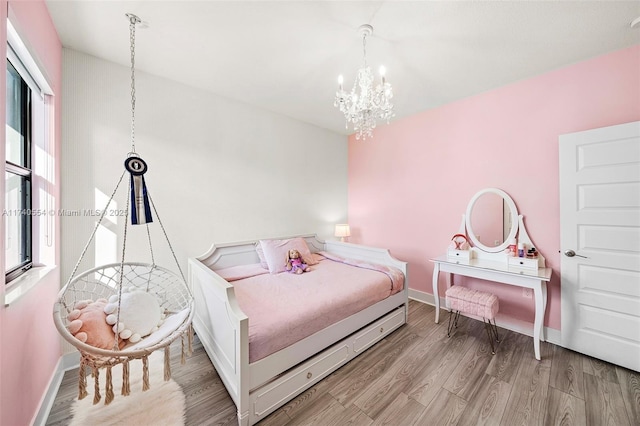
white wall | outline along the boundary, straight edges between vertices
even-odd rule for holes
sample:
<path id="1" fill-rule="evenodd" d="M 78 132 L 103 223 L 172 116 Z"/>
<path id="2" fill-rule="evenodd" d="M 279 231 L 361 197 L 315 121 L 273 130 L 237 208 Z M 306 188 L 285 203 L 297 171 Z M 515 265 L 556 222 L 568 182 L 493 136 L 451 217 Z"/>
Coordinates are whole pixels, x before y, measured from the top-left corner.
<path id="1" fill-rule="evenodd" d="M 186 268 L 186 257 L 201 255 L 214 243 L 305 233 L 316 233 L 322 238 L 331 238 L 334 223 L 347 220 L 347 138 L 342 135 L 206 92 L 137 71 L 136 76 L 136 150 L 150 167 L 144 178 L 182 267 Z M 70 49 L 63 49 L 62 208 L 70 211 L 103 207 L 124 169 L 123 163 L 130 148 L 130 68 L 101 60 Z M 62 280 L 66 281 L 94 226 L 96 218 L 82 216 L 62 217 Z M 119 261 L 123 218 L 110 217 L 98 234 L 98 244 L 90 248 L 86 262 L 79 270 L 109 261 Z M 127 232 L 127 260 L 149 261 L 145 229 L 139 226 Z M 172 258 L 156 222 L 151 228 L 156 263 L 173 268 Z M 128 182 L 128 174 L 117 194 L 118 208 L 124 207 Z M 228 81 L 233 85 L 240 85 L 243 81 Z M 98 203 L 95 194 L 102 194 Z"/>

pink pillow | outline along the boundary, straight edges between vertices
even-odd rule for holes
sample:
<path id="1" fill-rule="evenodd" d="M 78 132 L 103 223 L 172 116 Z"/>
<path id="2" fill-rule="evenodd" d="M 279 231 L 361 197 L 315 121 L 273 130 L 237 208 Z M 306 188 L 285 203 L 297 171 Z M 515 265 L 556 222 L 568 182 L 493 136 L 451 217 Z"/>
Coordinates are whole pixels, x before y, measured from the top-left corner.
<path id="1" fill-rule="evenodd" d="M 68 329 L 72 335 L 82 342 L 94 347 L 103 349 L 112 350 L 115 343 L 115 334 L 111 326 L 106 321 L 107 314 L 103 311 L 108 301 L 105 299 L 99 299 L 94 302 L 89 300 L 78 302 L 75 307 L 69 314 L 67 318 L 69 322 Z M 119 348 L 122 349 L 126 342 L 120 338 L 119 343 Z"/>
<path id="2" fill-rule="evenodd" d="M 284 272 L 286 267 L 286 256 L 289 249 L 297 249 L 300 253 L 305 263 L 309 265 L 314 265 L 318 263 L 312 255 L 304 239 L 299 237 L 296 238 L 283 240 L 261 240 L 259 242 L 263 252 L 264 258 L 268 266 L 269 272 L 273 274 Z"/>

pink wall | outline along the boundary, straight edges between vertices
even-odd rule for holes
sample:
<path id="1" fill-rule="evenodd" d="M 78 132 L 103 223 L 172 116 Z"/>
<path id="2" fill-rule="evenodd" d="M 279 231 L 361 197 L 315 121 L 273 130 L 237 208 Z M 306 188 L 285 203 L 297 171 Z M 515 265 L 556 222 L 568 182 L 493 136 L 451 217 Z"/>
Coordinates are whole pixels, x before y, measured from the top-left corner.
<path id="1" fill-rule="evenodd" d="M 545 325 L 560 330 L 560 269 L 558 135 L 633 121 L 640 119 L 640 45 L 631 47 L 515 83 L 378 127 L 372 140 L 364 142 L 349 138 L 349 221 L 352 231 L 352 242 L 389 248 L 396 257 L 409 262 L 410 288 L 431 293 L 432 258 L 443 254 L 452 236 L 457 230 L 468 202 L 477 191 L 486 187 L 496 187 L 504 190 L 513 198 L 535 245 L 546 258 L 553 271 Z M 533 322 L 533 302 L 523 298 L 518 288 L 476 280 L 468 285 L 494 292 L 501 298 L 501 312 L 524 321 Z M 444 281 L 441 277 L 440 288 L 443 295 Z"/>
<path id="2" fill-rule="evenodd" d="M 53 305 L 60 287 L 59 270 L 52 272 L 27 294 L 8 307 L 0 306 L 0 425 L 26 425 L 33 421 L 52 378 L 61 355 L 60 339 L 52 320 Z M 17 30 L 39 63 L 44 69 L 55 94 L 55 157 L 59 158 L 61 134 L 60 128 L 62 59 L 62 47 L 44 1 L 12 1 L 0 0 L 0 52 L 6 58 L 6 18 L 8 13 Z M 59 166 L 56 173 L 53 189 L 57 210 L 59 195 Z M 6 79 L 2 77 L 0 85 L 0 99 L 4 99 L 6 91 Z M 56 251 L 56 265 L 60 254 L 57 231 L 55 237 Z M 4 102 L 0 102 L 0 116 L 5 117 Z M 2 75 L 6 74 L 6 62 L 2 62 Z M 4 146 L 4 130 L 0 137 Z M 4 148 L 0 155 L 4 162 Z M 58 221 L 55 230 L 60 230 Z M 0 203 L 5 203 L 2 196 Z"/>

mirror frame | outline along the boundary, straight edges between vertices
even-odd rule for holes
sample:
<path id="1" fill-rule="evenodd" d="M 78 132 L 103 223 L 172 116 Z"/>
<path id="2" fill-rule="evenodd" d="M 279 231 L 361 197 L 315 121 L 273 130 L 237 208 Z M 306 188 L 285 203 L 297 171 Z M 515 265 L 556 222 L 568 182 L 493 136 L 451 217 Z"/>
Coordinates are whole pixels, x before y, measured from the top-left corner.
<path id="1" fill-rule="evenodd" d="M 470 201 L 467 207 L 465 219 L 465 223 L 467 230 L 467 235 L 474 245 L 474 246 L 483 251 L 491 253 L 497 253 L 503 251 L 509 246 L 509 242 L 516 236 L 519 224 L 519 217 L 515 203 L 507 193 L 497 188 L 485 188 L 475 194 Z M 487 246 L 481 243 L 476 237 L 471 224 L 471 213 L 476 202 L 482 195 L 490 193 L 500 196 L 507 204 L 512 217 L 512 223 L 509 235 L 502 244 L 494 247 Z"/>

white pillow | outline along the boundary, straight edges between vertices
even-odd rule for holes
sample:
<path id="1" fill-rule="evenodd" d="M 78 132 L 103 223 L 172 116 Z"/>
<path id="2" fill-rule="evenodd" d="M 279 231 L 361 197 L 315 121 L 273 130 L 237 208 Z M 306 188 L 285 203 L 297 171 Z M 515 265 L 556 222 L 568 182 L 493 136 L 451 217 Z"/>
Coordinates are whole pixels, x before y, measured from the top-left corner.
<path id="1" fill-rule="evenodd" d="M 105 305 L 104 310 L 107 324 L 112 325 L 114 332 L 119 333 L 120 338 L 127 340 L 131 343 L 136 343 L 146 336 L 155 331 L 162 322 L 162 311 L 156 297 L 149 293 L 139 290 L 130 291 L 126 289 L 122 293 L 120 301 L 118 303 L 118 294 L 112 295 L 109 299 L 109 303 Z M 118 316 L 118 305 L 120 308 L 120 312 Z M 119 324 L 116 323 L 119 318 Z"/>

